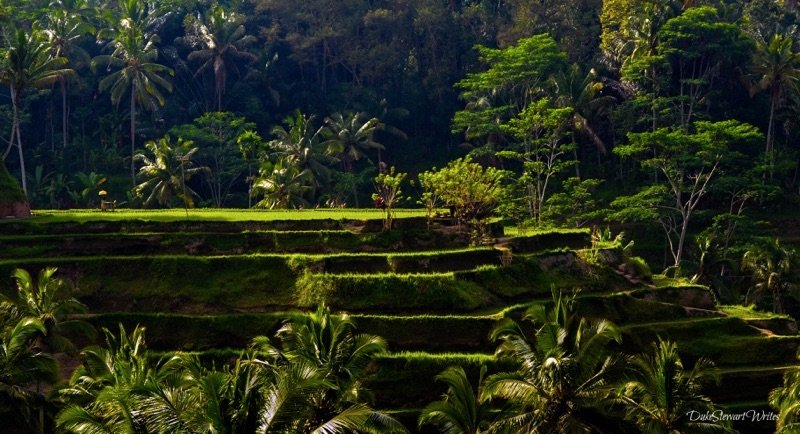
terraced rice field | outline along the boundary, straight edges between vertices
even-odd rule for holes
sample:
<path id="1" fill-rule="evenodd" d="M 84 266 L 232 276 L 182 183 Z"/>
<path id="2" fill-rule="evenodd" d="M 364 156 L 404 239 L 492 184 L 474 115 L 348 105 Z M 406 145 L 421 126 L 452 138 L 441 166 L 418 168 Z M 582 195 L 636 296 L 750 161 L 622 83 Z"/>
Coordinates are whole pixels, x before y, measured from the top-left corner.
<path id="1" fill-rule="evenodd" d="M 430 229 L 422 216 L 400 214 L 396 231 L 381 232 L 380 213 L 340 215 L 288 214 L 262 215 L 252 211 L 196 217 L 193 210 L 188 219 L 179 213 L 73 215 L 54 212 L 22 222 L 0 222 L 0 275 L 8 275 L 15 266 L 32 270 L 53 265 L 74 284 L 75 295 L 91 308 L 87 319 L 95 325 L 115 328 L 117 323 L 146 326 L 149 347 L 158 351 L 180 350 L 198 352 L 208 360 L 222 362 L 239 354 L 254 335 L 271 335 L 285 319 L 313 308 L 321 302 L 352 314 L 360 330 L 385 337 L 391 352 L 380 357 L 370 384 L 378 408 L 389 409 L 414 428 L 417 411 L 444 391 L 432 378 L 449 365 L 460 364 L 475 378 L 481 363 L 493 370 L 510 367 L 509 362 L 495 359 L 489 333 L 499 318 L 520 316 L 529 305 L 549 302 L 552 288 L 578 292 L 578 308 L 586 315 L 608 318 L 622 327 L 624 338 L 619 351 L 632 352 L 646 347 L 658 337 L 677 340 L 686 362 L 709 356 L 722 368 L 722 383 L 708 393 L 719 403 L 734 409 L 765 408 L 768 392 L 780 383 L 783 372 L 794 363 L 800 339 L 794 320 L 732 308 L 718 309 L 708 289 L 659 279 L 657 284 L 618 272 L 623 259 L 621 248 L 593 249 L 586 231 L 556 231 L 503 240 L 511 256 L 492 246 L 469 248 L 467 238 L 451 227 L 436 225 Z M 760 427 L 739 427 L 745 432 L 753 432 Z"/>

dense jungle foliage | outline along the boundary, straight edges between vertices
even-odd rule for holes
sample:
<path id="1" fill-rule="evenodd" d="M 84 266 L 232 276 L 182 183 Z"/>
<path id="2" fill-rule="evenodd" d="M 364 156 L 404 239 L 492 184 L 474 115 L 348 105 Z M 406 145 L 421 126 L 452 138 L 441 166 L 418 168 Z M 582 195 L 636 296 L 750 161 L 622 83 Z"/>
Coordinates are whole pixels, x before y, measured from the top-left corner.
<path id="1" fill-rule="evenodd" d="M 800 166 L 797 81 L 800 76 L 798 12 L 793 2 L 682 2 L 635 0 L 546 2 L 512 1 L 289 1 L 4 0 L 0 9 L 4 43 L 0 79 L 4 84 L 0 113 L 5 163 L 35 208 L 114 207 L 242 207 L 286 208 L 378 206 L 385 209 L 389 229 L 394 208 L 422 206 L 433 216 L 444 206 L 461 221 L 478 227 L 476 241 L 480 243 L 482 222 L 495 215 L 522 230 L 555 226 L 615 225 L 631 228 L 643 255 L 654 265 L 713 285 L 725 301 L 736 301 L 737 288 L 749 288 L 749 301 L 789 289 L 797 205 L 800 200 Z M 780 227 L 782 240 L 769 238 Z"/>

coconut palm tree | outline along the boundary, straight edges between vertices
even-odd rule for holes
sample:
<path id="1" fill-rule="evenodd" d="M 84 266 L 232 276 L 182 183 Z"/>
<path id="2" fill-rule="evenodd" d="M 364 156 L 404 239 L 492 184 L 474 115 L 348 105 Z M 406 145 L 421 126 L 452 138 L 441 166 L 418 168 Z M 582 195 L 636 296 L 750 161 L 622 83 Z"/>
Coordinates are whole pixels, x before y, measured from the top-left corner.
<path id="1" fill-rule="evenodd" d="M 257 41 L 256 37 L 247 34 L 244 25 L 244 17 L 236 13 L 226 12 L 222 7 L 218 6 L 209 11 L 208 15 L 199 15 L 191 20 L 187 25 L 187 35 L 184 39 L 188 44 L 197 49 L 188 55 L 188 61 L 200 61 L 202 65 L 196 70 L 195 76 L 212 69 L 214 76 L 214 103 L 217 111 L 223 111 L 223 99 L 226 88 L 228 70 L 233 69 L 237 74 L 242 75 L 235 64 L 242 61 L 252 64 L 258 57 L 246 51 L 246 47 Z"/>
<path id="2" fill-rule="evenodd" d="M 90 61 L 90 55 L 76 43 L 85 36 L 96 33 L 95 28 L 87 22 L 83 15 L 86 11 L 77 12 L 59 6 L 60 2 L 51 2 L 51 9 L 42 25 L 42 33 L 47 37 L 53 56 L 67 58 L 76 68 L 80 65 L 88 65 Z M 68 103 L 68 76 L 59 76 L 59 81 L 62 103 L 62 139 L 63 147 L 66 148 L 69 140 L 68 131 L 69 110 Z"/>
<path id="3" fill-rule="evenodd" d="M 56 417 L 57 426 L 67 432 L 78 433 L 97 433 L 101 432 L 126 433 L 145 432 L 145 415 L 140 409 L 140 401 L 151 394 L 155 387 L 157 377 L 155 369 L 151 365 L 146 347 L 143 328 L 137 327 L 129 334 L 120 324 L 119 339 L 107 329 L 103 329 L 107 348 L 90 347 L 82 351 L 82 364 L 73 374 L 68 386 L 58 392 L 59 397 L 68 404 Z"/>
<path id="4" fill-rule="evenodd" d="M 487 432 L 488 425 L 491 418 L 491 410 L 490 403 L 484 398 L 482 384 L 486 370 L 484 365 L 481 369 L 481 374 L 478 382 L 479 388 L 476 394 L 463 368 L 459 367 L 451 367 L 436 376 L 436 380 L 446 383 L 448 388 L 442 400 L 431 403 L 422 410 L 419 419 L 419 427 L 421 428 L 425 425 L 435 425 L 442 433 L 455 434 L 478 434 Z"/>
<path id="5" fill-rule="evenodd" d="M 525 319 L 532 322 L 537 328 L 534 336 L 530 340 L 519 324 L 511 320 L 503 321 L 492 333 L 493 339 L 502 341 L 496 353 L 502 357 L 510 357 L 521 364 L 516 372 L 500 373 L 487 377 L 484 387 L 483 396 L 485 400 L 497 398 L 507 401 L 512 410 L 498 418 L 491 426 L 492 430 L 508 429 L 514 432 L 543 433 L 563 433 L 604 432 L 603 424 L 607 422 L 602 410 L 603 402 L 611 395 L 622 364 L 620 358 L 611 354 L 608 346 L 613 342 L 620 342 L 621 338 L 615 326 L 607 320 L 592 320 L 576 316 L 574 309 L 574 296 L 565 296 L 553 290 L 554 305 L 551 309 L 537 304 L 527 311 Z"/>
<path id="6" fill-rule="evenodd" d="M 319 368 L 325 374 L 324 379 L 331 382 L 340 390 L 351 395 L 343 398 L 353 402 L 366 398 L 357 394 L 364 392 L 361 388 L 361 381 L 369 364 L 375 356 L 387 350 L 387 344 L 381 337 L 358 333 L 355 324 L 347 314 L 343 313 L 337 316 L 331 315 L 330 309 L 323 304 L 314 312 L 284 324 L 275 335 L 282 343 L 282 352 L 289 361 L 301 360 Z"/>
<path id="7" fill-rule="evenodd" d="M 758 77 L 757 83 L 750 88 L 751 95 L 761 91 L 767 91 L 770 99 L 770 109 L 765 150 L 770 170 L 770 177 L 774 162 L 775 111 L 782 105 L 787 93 L 797 89 L 797 83 L 800 78 L 800 52 L 794 52 L 792 37 L 776 34 L 768 42 L 764 41 L 758 43 L 755 52 L 753 70 Z"/>
<path id="8" fill-rule="evenodd" d="M 58 365 L 50 355 L 43 352 L 34 344 L 38 337 L 46 333 L 46 327 L 38 318 L 24 317 L 9 327 L 0 329 L 0 417 L 6 427 L 23 426 L 31 432 L 44 433 L 44 410 L 46 403 L 45 396 L 38 386 L 42 383 L 53 384 L 58 380 Z"/>
<path id="9" fill-rule="evenodd" d="M 130 126 L 131 156 L 130 173 L 133 187 L 136 186 L 134 154 L 135 150 L 136 112 L 137 106 L 149 110 L 154 110 L 157 105 L 164 105 L 165 99 L 161 89 L 172 92 L 172 83 L 164 76 L 174 76 L 174 70 L 157 62 L 158 52 L 156 46 L 160 41 L 157 33 L 148 31 L 155 19 L 147 4 L 142 0 L 119 0 L 119 7 L 123 14 L 110 23 L 111 27 L 100 32 L 99 37 L 108 39 L 106 47 L 113 50 L 111 54 L 97 56 L 92 61 L 93 70 L 100 66 L 105 66 L 107 70 L 118 69 L 99 81 L 99 92 L 110 91 L 112 103 L 118 105 L 127 93 L 130 99 Z"/>
<path id="10" fill-rule="evenodd" d="M 298 427 L 302 432 L 316 433 L 376 430 L 387 433 L 407 431 L 400 423 L 385 414 L 371 409 L 365 402 L 368 397 L 363 387 L 363 383 L 369 365 L 376 355 L 386 351 L 386 342 L 378 336 L 357 333 L 355 325 L 347 314 L 331 315 L 329 308 L 322 304 L 314 313 L 286 322 L 276 334 L 276 338 L 281 342 L 280 348 L 275 348 L 265 336 L 254 338 L 253 346 L 263 353 L 277 354 L 280 359 L 285 359 L 289 367 L 289 373 L 312 385 L 314 380 L 320 382 L 321 387 L 305 390 L 307 410 L 302 425 Z M 270 393 L 277 393 L 282 387 L 279 380 L 273 385 Z M 276 377 L 282 381 L 284 377 Z"/>
<path id="11" fill-rule="evenodd" d="M 282 159 L 274 164 L 268 163 L 260 169 L 260 174 L 253 183 L 252 194 L 263 195 L 263 199 L 254 205 L 259 208 L 278 209 L 295 208 L 301 208 L 310 204 L 304 197 L 306 193 L 313 189 L 311 172 L 307 169 L 301 170 L 286 159 Z"/>
<path id="12" fill-rule="evenodd" d="M 786 434 L 797 433 L 800 429 L 800 369 L 793 367 L 784 374 L 782 386 L 778 387 L 770 392 L 769 399 L 770 405 L 778 411 L 778 419 L 776 423 L 775 434 Z"/>
<path id="13" fill-rule="evenodd" d="M 51 87 L 59 78 L 73 74 L 73 70 L 63 67 L 67 62 L 65 58 L 51 56 L 49 44 L 41 33 L 35 32 L 27 33 L 21 29 L 14 34 L 6 51 L 4 60 L 0 66 L 0 82 L 8 84 L 10 90 L 12 106 L 12 118 L 11 137 L 8 147 L 3 155 L 4 160 L 8 155 L 13 146 L 17 146 L 20 164 L 22 191 L 27 195 L 26 173 L 23 146 L 21 138 L 20 115 L 22 108 L 22 97 L 25 90 L 29 88 Z"/>
<path id="14" fill-rule="evenodd" d="M 603 155 L 607 155 L 607 148 L 604 142 L 597 133 L 595 128 L 592 124 L 592 119 L 614 101 L 614 97 L 599 95 L 603 87 L 603 82 L 597 80 L 597 72 L 593 69 L 586 72 L 577 63 L 572 65 L 552 78 L 552 84 L 555 89 L 556 96 L 553 100 L 558 107 L 569 107 L 573 109 L 571 123 L 574 130 L 579 134 L 589 139 L 595 146 L 598 152 Z"/>
<path id="15" fill-rule="evenodd" d="M 272 131 L 273 138 L 267 145 L 272 151 L 273 156 L 279 159 L 285 159 L 302 171 L 306 170 L 312 175 L 315 190 L 319 190 L 330 183 L 331 172 L 330 165 L 338 161 L 331 155 L 332 151 L 328 143 L 321 140 L 325 127 L 314 128 L 314 116 L 306 116 L 298 110 L 293 115 L 287 116 L 284 120 L 285 126 L 276 126 Z"/>
<path id="16" fill-rule="evenodd" d="M 16 300 L 9 299 L 0 294 L 0 301 L 11 305 L 10 310 L 14 312 L 17 318 L 30 317 L 38 319 L 45 327 L 41 343 L 49 350 L 53 352 L 74 352 L 75 348 L 71 341 L 64 336 L 64 332 L 78 332 L 89 336 L 93 335 L 94 330 L 88 323 L 70 317 L 75 314 L 86 313 L 87 307 L 74 298 L 68 297 L 64 294 L 66 286 L 63 280 L 54 277 L 57 268 L 47 267 L 40 271 L 36 280 L 24 269 L 15 269 L 12 275 L 17 287 L 17 296 Z"/>
<path id="17" fill-rule="evenodd" d="M 711 400 L 702 394 L 702 388 L 710 382 L 719 381 L 718 374 L 710 360 L 703 358 L 699 359 L 691 370 L 685 368 L 678 354 L 676 343 L 660 340 L 652 345 L 651 352 L 643 353 L 631 358 L 627 377 L 619 389 L 618 396 L 625 408 L 627 418 L 645 433 L 712 432 L 722 433 L 731 432 L 730 427 L 725 421 L 700 421 L 698 417 L 692 418 L 691 414 L 700 415 L 715 409 Z"/>
<path id="18" fill-rule="evenodd" d="M 781 245 L 779 239 L 775 238 L 763 244 L 754 246 L 743 254 L 741 262 L 741 269 L 752 273 L 752 284 L 745 297 L 745 303 L 756 303 L 764 293 L 770 293 L 772 297 L 773 311 L 777 313 L 783 313 L 783 305 L 782 301 L 783 295 L 794 284 L 790 280 L 790 273 L 797 264 L 797 255 L 795 250 Z"/>
<path id="19" fill-rule="evenodd" d="M 383 150 L 384 146 L 376 141 L 374 137 L 380 126 L 379 118 L 369 118 L 365 112 L 351 112 L 343 114 L 338 112 L 331 115 L 325 119 L 325 128 L 322 133 L 328 144 L 332 146 L 346 171 L 352 171 L 354 163 L 367 156 L 368 152 L 372 150 Z"/>
<path id="20" fill-rule="evenodd" d="M 199 195 L 185 184 L 197 174 L 210 172 L 208 168 L 196 166 L 192 159 L 199 149 L 198 147 L 193 147 L 193 142 L 179 138 L 177 144 L 172 144 L 170 136 L 166 136 L 157 141 L 150 141 L 145 144 L 146 149 L 150 151 L 150 156 L 141 153 L 134 156 L 135 161 L 140 161 L 144 164 L 139 170 L 140 177 L 146 180 L 136 186 L 134 190 L 138 196 L 147 196 L 144 202 L 145 206 L 159 205 L 169 207 L 173 205 L 174 199 L 179 198 L 186 208 L 193 207 L 193 197 Z"/>

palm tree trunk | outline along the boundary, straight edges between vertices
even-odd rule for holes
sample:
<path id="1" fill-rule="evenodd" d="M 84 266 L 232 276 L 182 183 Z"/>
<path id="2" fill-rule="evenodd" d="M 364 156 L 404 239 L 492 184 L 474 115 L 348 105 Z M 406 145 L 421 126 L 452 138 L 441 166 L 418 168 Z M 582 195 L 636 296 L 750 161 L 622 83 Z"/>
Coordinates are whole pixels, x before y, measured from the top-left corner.
<path id="1" fill-rule="evenodd" d="M 766 142 L 766 150 L 765 150 L 768 161 L 769 170 L 770 174 L 770 179 L 774 178 L 773 177 L 774 151 L 773 146 L 774 136 L 774 115 L 777 97 L 773 91 L 773 93 L 771 100 L 770 112 L 768 124 L 768 128 Z"/>
<path id="2" fill-rule="evenodd" d="M 131 89 L 130 117 L 130 131 L 131 153 L 130 171 L 131 175 L 132 183 L 132 187 L 136 188 L 135 167 L 134 157 L 135 151 L 135 117 L 136 113 L 135 100 L 135 84 L 131 84 Z"/>
<path id="3" fill-rule="evenodd" d="M 67 98 L 67 94 L 66 77 L 60 76 L 59 80 L 61 88 L 62 100 L 62 130 L 63 148 L 66 149 L 68 142 L 68 125 Z"/>
<path id="4" fill-rule="evenodd" d="M 8 141 L 8 145 L 5 152 L 3 153 L 2 157 L 3 161 L 7 158 L 11 151 L 14 145 L 16 129 L 16 123 L 12 121 L 12 126 L 9 140 Z"/>
<path id="5" fill-rule="evenodd" d="M 12 134 L 16 132 L 16 145 L 18 149 L 20 164 L 20 170 L 21 186 L 24 194 L 27 196 L 27 188 L 25 164 L 24 159 L 23 146 L 21 141 L 19 111 L 19 106 L 21 102 L 19 96 L 20 92 L 12 87 L 9 89 L 11 90 L 12 110 Z"/>

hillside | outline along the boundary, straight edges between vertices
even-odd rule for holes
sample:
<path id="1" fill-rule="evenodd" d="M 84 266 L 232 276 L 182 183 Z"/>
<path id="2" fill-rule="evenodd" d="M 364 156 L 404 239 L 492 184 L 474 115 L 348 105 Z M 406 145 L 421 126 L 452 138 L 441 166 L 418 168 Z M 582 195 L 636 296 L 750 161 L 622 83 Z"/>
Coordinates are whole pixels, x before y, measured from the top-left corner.
<path id="1" fill-rule="evenodd" d="M 379 357 L 370 384 L 377 408 L 390 410 L 414 428 L 417 411 L 442 393 L 444 388 L 432 378 L 449 365 L 462 365 L 474 376 L 482 363 L 494 370 L 509 364 L 495 359 L 489 332 L 500 318 L 517 317 L 530 305 L 550 302 L 551 288 L 577 293 L 579 311 L 586 316 L 610 319 L 622 328 L 624 338 L 619 351 L 634 352 L 660 337 L 677 341 L 685 362 L 709 356 L 723 372 L 721 385 L 708 392 L 715 401 L 729 409 L 767 408 L 767 393 L 780 383 L 783 372 L 795 363 L 800 340 L 794 320 L 737 308 L 717 306 L 709 289 L 649 275 L 631 261 L 617 244 L 593 245 L 587 230 L 549 231 L 511 238 L 496 246 L 469 247 L 467 238 L 442 220 L 429 227 L 424 217 L 399 218 L 396 230 L 383 233 L 378 219 L 244 219 L 195 218 L 165 221 L 125 218 L 97 213 L 92 218 L 73 221 L 66 215 L 0 223 L 0 275 L 8 276 L 16 266 L 32 271 L 52 265 L 74 285 L 74 294 L 89 307 L 88 321 L 98 327 L 145 325 L 149 348 L 160 351 L 180 350 L 200 353 L 205 360 L 223 362 L 239 354 L 254 335 L 271 335 L 285 319 L 325 303 L 337 311 L 349 311 L 361 331 L 385 337 L 392 352 Z M 766 425 L 737 427 L 744 432 L 757 432 Z"/>

